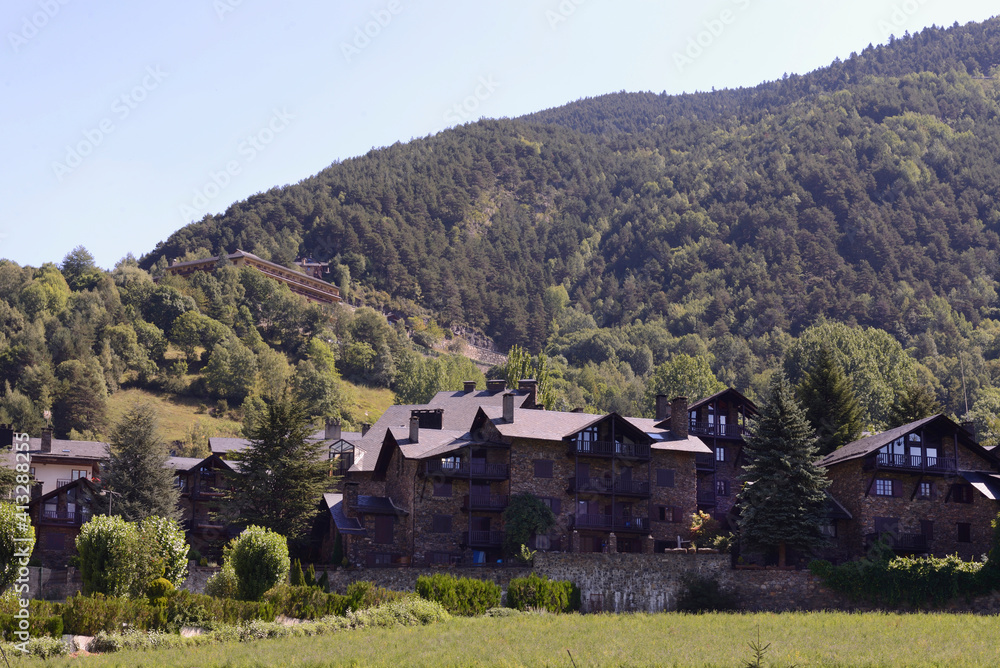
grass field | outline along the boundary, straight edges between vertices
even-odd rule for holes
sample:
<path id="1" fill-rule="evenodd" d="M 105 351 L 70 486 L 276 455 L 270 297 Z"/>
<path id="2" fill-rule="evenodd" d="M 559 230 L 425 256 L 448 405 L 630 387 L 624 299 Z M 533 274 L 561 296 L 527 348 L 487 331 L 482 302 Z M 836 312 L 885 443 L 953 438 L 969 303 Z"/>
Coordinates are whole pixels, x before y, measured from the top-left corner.
<path id="1" fill-rule="evenodd" d="M 224 666 L 234 668 L 257 666 L 506 666 L 715 666 L 733 668 L 745 666 L 752 656 L 747 644 L 760 631 L 761 643 L 771 643 L 762 666 L 829 666 L 848 667 L 957 666 L 1000 667 L 999 621 L 997 617 L 937 614 L 873 614 L 817 613 L 685 615 L 669 613 L 652 615 L 548 615 L 501 618 L 456 619 L 425 627 L 348 631 L 329 636 L 220 645 L 189 649 L 41 661 L 18 660 L 17 665 L 83 666 L 96 668 L 111 666 Z"/>

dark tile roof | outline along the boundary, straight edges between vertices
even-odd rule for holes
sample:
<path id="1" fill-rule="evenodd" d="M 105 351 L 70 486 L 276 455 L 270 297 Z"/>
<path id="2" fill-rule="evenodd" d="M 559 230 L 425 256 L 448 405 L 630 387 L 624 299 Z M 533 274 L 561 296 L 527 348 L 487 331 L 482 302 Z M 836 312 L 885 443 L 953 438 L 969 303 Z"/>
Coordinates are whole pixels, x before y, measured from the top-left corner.
<path id="1" fill-rule="evenodd" d="M 818 461 L 818 465 L 827 466 L 868 455 L 919 427 L 941 418 L 948 420 L 944 415 L 938 414 L 874 435 L 848 443 Z"/>
<path id="2" fill-rule="evenodd" d="M 685 452 L 700 454 L 712 454 L 713 450 L 699 438 L 690 434 L 684 438 L 677 438 L 670 430 L 656 426 L 661 422 L 654 419 L 626 417 L 625 420 L 647 433 L 654 440 L 650 447 L 654 450 Z"/>
<path id="3" fill-rule="evenodd" d="M 960 475 L 985 497 L 991 500 L 1000 500 L 1000 475 L 984 472 L 961 472 Z"/>
<path id="4" fill-rule="evenodd" d="M 833 495 L 826 491 L 826 502 L 825 506 L 826 510 L 826 516 L 831 519 L 843 519 L 848 520 L 852 519 L 852 515 Z"/>
<path id="5" fill-rule="evenodd" d="M 690 410 L 694 410 L 717 399 L 719 399 L 728 394 L 732 394 L 736 396 L 736 398 L 745 403 L 756 412 L 756 406 L 753 402 L 746 398 L 743 394 L 732 388 L 727 388 L 714 394 L 691 403 L 688 408 Z"/>
<path id="6" fill-rule="evenodd" d="M 29 447 L 32 457 L 57 457 L 78 458 L 98 460 L 106 459 L 108 443 L 100 442 L 70 440 L 53 438 L 51 442 L 51 452 L 41 452 L 41 438 L 29 438 Z"/>
<path id="7" fill-rule="evenodd" d="M 389 497 L 358 495 L 358 511 L 367 513 L 380 514 L 409 515 L 407 511 L 395 505 Z"/>
<path id="8" fill-rule="evenodd" d="M 344 514 L 343 507 L 343 494 L 337 494 L 329 493 L 323 495 L 324 501 L 331 515 L 333 521 L 339 532 L 343 534 L 364 534 L 365 530 L 360 524 L 357 518 L 349 518 Z"/>

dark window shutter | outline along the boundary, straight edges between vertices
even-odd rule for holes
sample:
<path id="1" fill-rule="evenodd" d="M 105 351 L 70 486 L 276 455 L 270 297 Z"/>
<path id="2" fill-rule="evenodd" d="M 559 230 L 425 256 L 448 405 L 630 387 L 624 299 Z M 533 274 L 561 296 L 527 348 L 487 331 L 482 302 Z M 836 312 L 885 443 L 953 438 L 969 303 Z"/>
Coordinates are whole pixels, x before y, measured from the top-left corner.
<path id="1" fill-rule="evenodd" d="M 657 469 L 657 485 L 661 487 L 674 487 L 674 469 Z"/>
<path id="2" fill-rule="evenodd" d="M 534 477 L 541 478 L 553 478 L 553 464 L 552 460 L 534 460 Z"/>
<path id="3" fill-rule="evenodd" d="M 551 502 L 551 509 L 554 515 L 559 515 L 561 508 L 561 500 L 558 498 L 553 498 Z"/>
<path id="4" fill-rule="evenodd" d="M 902 497 L 901 481 L 895 479 L 891 481 L 892 485 L 892 497 Z"/>
<path id="5" fill-rule="evenodd" d="M 921 534 L 925 537 L 927 541 L 933 541 L 933 521 L 927 520 L 920 520 Z"/>
<path id="6" fill-rule="evenodd" d="M 388 516 L 379 515 L 375 517 L 375 531 L 374 542 L 381 544 L 391 544 L 393 541 L 393 516 Z"/>
<path id="7" fill-rule="evenodd" d="M 967 523 L 957 523 L 957 538 L 958 542 L 971 542 L 971 524 Z"/>
<path id="8" fill-rule="evenodd" d="M 675 506 L 671 508 L 672 516 L 672 521 L 677 523 L 683 522 L 683 512 L 681 507 Z"/>

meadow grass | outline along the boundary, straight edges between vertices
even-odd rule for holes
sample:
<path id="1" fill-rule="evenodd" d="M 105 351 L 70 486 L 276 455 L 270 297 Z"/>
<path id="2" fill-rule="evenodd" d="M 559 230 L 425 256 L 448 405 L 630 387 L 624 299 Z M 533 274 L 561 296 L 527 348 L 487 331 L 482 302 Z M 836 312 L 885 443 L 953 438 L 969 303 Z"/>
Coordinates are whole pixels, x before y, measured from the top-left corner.
<path id="1" fill-rule="evenodd" d="M 114 424 L 126 410 L 136 403 L 151 403 L 155 410 L 158 420 L 161 438 L 168 443 L 176 440 L 185 441 L 189 435 L 193 424 L 200 421 L 209 435 L 236 436 L 240 434 L 241 423 L 231 420 L 212 417 L 205 409 L 215 403 L 210 400 L 192 397 L 153 393 L 143 389 L 129 388 L 114 393 L 108 397 L 108 415 L 110 424 Z"/>
<path id="2" fill-rule="evenodd" d="M 936 614 L 763 613 L 690 615 L 666 613 L 617 615 L 528 615 L 504 618 L 454 618 L 446 622 L 420 627 L 345 631 L 326 636 L 213 645 L 187 649 L 122 653 L 74 659 L 40 660 L 17 659 L 17 665 L 83 666 L 90 668 L 113 666 L 216 666 L 234 668 L 265 666 L 317 667 L 322 666 L 572 666 L 568 649 L 576 666 L 650 666 L 741 667 L 752 657 L 747 642 L 755 639 L 759 627 L 761 643 L 771 643 L 762 666 L 828 666 L 847 667 L 1000 666 L 999 619 L 994 616 Z"/>

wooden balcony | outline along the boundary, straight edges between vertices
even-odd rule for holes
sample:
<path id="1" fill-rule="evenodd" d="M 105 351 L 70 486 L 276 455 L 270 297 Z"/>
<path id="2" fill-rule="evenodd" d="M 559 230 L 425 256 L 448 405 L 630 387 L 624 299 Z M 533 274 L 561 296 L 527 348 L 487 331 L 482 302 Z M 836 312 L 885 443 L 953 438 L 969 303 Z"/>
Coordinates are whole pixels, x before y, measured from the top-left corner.
<path id="1" fill-rule="evenodd" d="M 70 479 L 57 479 L 56 483 L 56 487 L 58 488 L 71 484 L 72 480 Z"/>
<path id="2" fill-rule="evenodd" d="M 474 495 L 464 495 L 462 509 L 466 510 L 494 512 L 502 512 L 507 506 L 510 498 L 506 495 L 472 494 Z"/>
<path id="3" fill-rule="evenodd" d="M 738 439 L 742 439 L 745 433 L 745 429 L 742 425 L 736 424 L 723 424 L 692 420 L 689 424 L 689 434 L 700 436 L 712 436 L 720 438 Z"/>
<path id="4" fill-rule="evenodd" d="M 875 468 L 902 471 L 908 471 L 931 474 L 938 474 L 953 473 L 957 471 L 956 459 L 948 457 L 925 457 L 921 455 L 893 454 L 879 452 L 875 457 Z"/>
<path id="5" fill-rule="evenodd" d="M 469 463 L 455 464 L 439 461 L 426 461 L 424 468 L 424 475 L 451 478 L 458 478 L 484 480 L 506 480 L 509 476 L 509 466 L 505 464 L 497 464 L 477 462 L 470 465 Z"/>
<path id="6" fill-rule="evenodd" d="M 464 542 L 470 547 L 499 547 L 503 545 L 504 535 L 504 531 L 492 530 L 474 530 L 466 532 L 462 532 L 461 537 Z"/>
<path id="7" fill-rule="evenodd" d="M 602 514 L 579 514 L 574 517 L 574 529 L 590 530 L 611 531 L 626 533 L 648 533 L 650 527 L 649 518 L 629 516 L 617 516 Z"/>
<path id="8" fill-rule="evenodd" d="M 570 479 L 570 493 L 593 493 L 611 495 L 642 497 L 650 497 L 650 485 L 648 481 L 624 481 L 620 479 L 576 477 Z"/>
<path id="9" fill-rule="evenodd" d="M 715 492 L 709 491 L 697 491 L 697 503 L 700 505 L 714 505 L 716 502 L 716 496 Z"/>
<path id="10" fill-rule="evenodd" d="M 615 441 L 572 441 L 569 454 L 591 457 L 633 459 L 648 460 L 650 456 L 650 448 L 649 444 L 622 443 Z"/>
<path id="11" fill-rule="evenodd" d="M 709 454 L 695 454 L 695 465 L 697 471 L 714 471 L 716 467 L 715 462 L 715 456 L 714 452 Z"/>
<path id="12" fill-rule="evenodd" d="M 70 512 L 66 510 L 42 510 L 41 522 L 48 524 L 53 524 L 79 526 L 83 523 L 83 515 L 82 511 L 78 511 Z"/>
<path id="13" fill-rule="evenodd" d="M 916 553 L 928 552 L 929 548 L 929 541 L 926 535 L 917 533 L 900 533 L 892 534 L 887 532 L 882 534 L 887 540 L 892 549 L 899 552 Z M 866 549 L 870 548 L 880 536 L 874 533 L 865 534 L 865 541 Z"/>

